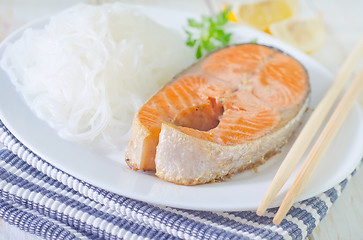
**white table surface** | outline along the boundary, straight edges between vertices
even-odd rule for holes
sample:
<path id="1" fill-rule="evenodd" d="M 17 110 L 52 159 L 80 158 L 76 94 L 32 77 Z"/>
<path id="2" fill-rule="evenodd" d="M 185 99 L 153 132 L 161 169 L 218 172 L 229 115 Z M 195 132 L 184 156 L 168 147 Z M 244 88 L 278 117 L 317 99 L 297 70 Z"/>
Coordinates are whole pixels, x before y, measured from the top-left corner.
<path id="1" fill-rule="evenodd" d="M 327 38 L 324 46 L 311 56 L 333 73 L 336 74 L 339 68 L 353 47 L 356 42 L 363 33 L 363 0 L 332 1 L 326 0 L 300 0 L 303 7 L 303 11 L 310 12 L 320 12 L 323 14 L 327 32 Z M 357 172 L 331 210 L 309 238 L 314 240 L 321 239 L 363 239 L 363 187 L 361 183 L 363 182 L 363 170 Z M 56 12 L 73 5 L 76 2 L 86 2 L 90 3 L 109 2 L 100 0 L 81 0 L 77 1 L 69 0 L 0 0 L 0 40 L 6 34 L 15 28 L 29 21 L 43 16 L 50 15 Z M 201 13 L 209 13 L 210 7 L 217 8 L 222 2 L 242 2 L 237 0 L 222 1 L 216 0 L 207 2 L 206 0 L 127 0 L 121 1 L 123 2 L 159 5 L 166 7 L 174 8 Z M 39 239 L 38 237 L 24 232 L 0 220 L 0 240 L 14 239 L 25 240 Z M 359 101 L 363 110 L 363 94 L 361 94 Z"/>

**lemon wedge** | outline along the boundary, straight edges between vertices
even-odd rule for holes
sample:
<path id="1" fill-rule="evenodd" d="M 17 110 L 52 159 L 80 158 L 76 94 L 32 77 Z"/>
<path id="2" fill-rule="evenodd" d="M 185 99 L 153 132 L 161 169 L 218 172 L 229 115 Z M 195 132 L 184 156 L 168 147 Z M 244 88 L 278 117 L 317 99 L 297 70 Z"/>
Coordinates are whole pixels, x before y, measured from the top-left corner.
<path id="1" fill-rule="evenodd" d="M 289 19 L 279 22 L 271 24 L 268 30 L 274 36 L 296 47 L 305 52 L 310 53 L 315 51 L 322 46 L 325 40 L 326 36 L 326 31 L 324 26 L 323 19 L 321 15 L 317 14 L 317 15 L 310 17 L 297 17 Z"/>
<path id="2" fill-rule="evenodd" d="M 234 5 L 232 12 L 238 23 L 244 23 L 249 25 L 262 31 L 268 31 L 268 28 L 272 23 L 281 21 L 289 18 L 296 15 L 299 9 L 298 0 L 264 0 L 250 3 L 238 4 Z"/>

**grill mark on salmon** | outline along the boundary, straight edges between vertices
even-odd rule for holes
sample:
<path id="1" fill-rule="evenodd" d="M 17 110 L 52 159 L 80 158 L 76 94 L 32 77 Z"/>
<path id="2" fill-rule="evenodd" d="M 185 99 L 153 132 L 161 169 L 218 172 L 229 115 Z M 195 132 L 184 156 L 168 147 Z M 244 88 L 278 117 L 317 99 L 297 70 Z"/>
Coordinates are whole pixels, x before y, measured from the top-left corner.
<path id="1" fill-rule="evenodd" d="M 277 49 L 257 44 L 242 44 L 221 49 L 209 55 L 178 75 L 168 84 L 146 102 L 136 114 L 132 126 L 130 140 L 126 155 L 127 163 L 133 170 L 156 170 L 156 175 L 164 179 L 178 184 L 191 185 L 209 182 L 214 180 L 250 167 L 258 162 L 263 162 L 264 156 L 272 152 L 278 152 L 279 148 L 286 142 L 298 125 L 307 106 L 310 89 L 307 72 L 299 62 Z"/>

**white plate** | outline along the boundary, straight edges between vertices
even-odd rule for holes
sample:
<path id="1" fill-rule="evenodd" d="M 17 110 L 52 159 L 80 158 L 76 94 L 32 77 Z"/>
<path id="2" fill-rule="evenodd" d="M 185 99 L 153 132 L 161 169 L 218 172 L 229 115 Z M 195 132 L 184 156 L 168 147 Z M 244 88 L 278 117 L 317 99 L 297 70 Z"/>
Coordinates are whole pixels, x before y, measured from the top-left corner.
<path id="1" fill-rule="evenodd" d="M 113 161 L 95 154 L 80 146 L 62 139 L 44 122 L 37 118 L 24 102 L 22 96 L 17 92 L 4 71 L 0 68 L 0 118 L 12 133 L 22 142 L 41 157 L 60 169 L 78 178 L 101 188 L 132 198 L 156 204 L 182 208 L 202 210 L 251 210 L 257 208 L 289 146 L 284 147 L 285 151 L 275 156 L 264 165 L 259 168 L 257 173 L 251 171 L 238 174 L 224 182 L 194 186 L 182 186 L 162 181 L 151 174 L 131 171 L 125 164 Z M 358 164 L 363 154 L 363 118 L 359 107 L 355 105 L 334 140 L 318 167 L 309 184 L 300 196 L 299 200 L 311 197 L 328 189 L 341 181 L 351 173 Z M 311 108 L 315 106 L 331 83 L 333 77 L 330 73 L 315 61 L 303 53 L 265 34 L 243 26 L 237 26 L 232 28 L 235 38 L 239 42 L 247 42 L 257 37 L 259 43 L 278 47 L 296 58 L 305 66 L 309 74 L 312 87 L 312 95 Z M 150 7 L 140 7 L 140 9 L 162 25 L 179 30 L 185 25 L 187 17 L 200 17 L 189 13 Z M 15 40 L 21 35 L 25 28 L 21 28 L 4 41 L 0 48 L 0 56 L 2 56 L 6 44 Z M 288 182 L 277 197 L 272 206 L 278 206 L 291 183 L 291 177 Z M 46 19 L 32 23 L 26 27 L 38 28 L 44 26 L 48 19 Z"/>

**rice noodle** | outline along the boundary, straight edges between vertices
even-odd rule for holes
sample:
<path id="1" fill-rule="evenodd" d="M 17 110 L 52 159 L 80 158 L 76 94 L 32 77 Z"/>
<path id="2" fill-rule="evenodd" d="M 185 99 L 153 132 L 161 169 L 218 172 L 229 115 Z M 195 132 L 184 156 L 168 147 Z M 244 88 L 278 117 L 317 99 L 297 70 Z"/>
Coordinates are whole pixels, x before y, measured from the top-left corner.
<path id="1" fill-rule="evenodd" d="M 192 52 L 186 48 L 182 38 L 176 33 L 157 24 L 139 12 L 126 5 L 116 3 L 102 6 L 78 5 L 61 13 L 50 19 L 49 23 L 42 29 L 27 29 L 20 39 L 8 46 L 1 60 L 1 65 L 9 75 L 16 87 L 23 95 L 27 103 L 38 116 L 56 129 L 61 137 L 80 143 L 106 155 L 113 156 L 117 155 L 119 159 L 123 159 L 122 152 L 128 141 L 128 134 L 134 114 L 148 98 L 177 73 L 192 62 Z"/>

